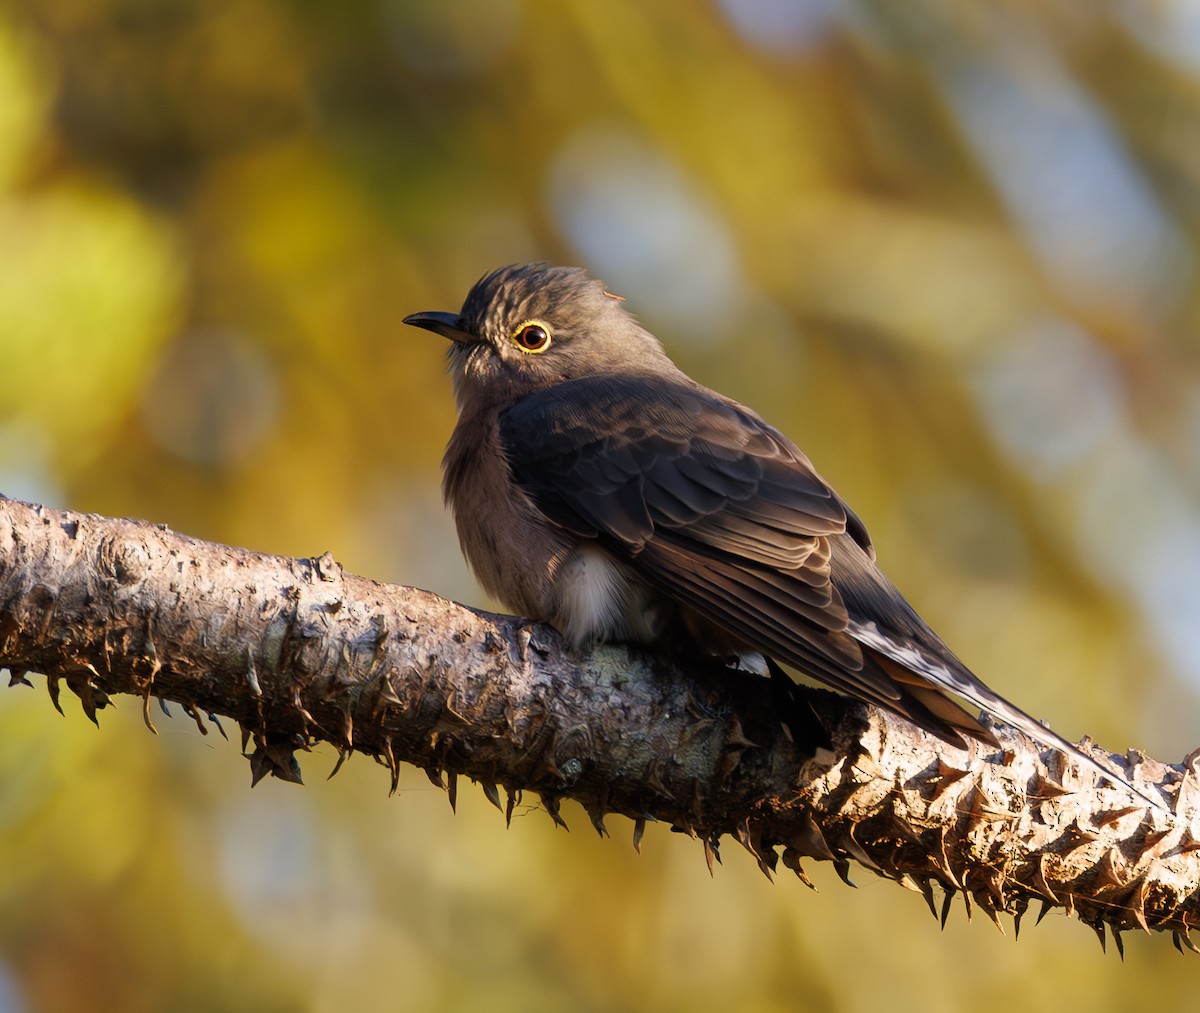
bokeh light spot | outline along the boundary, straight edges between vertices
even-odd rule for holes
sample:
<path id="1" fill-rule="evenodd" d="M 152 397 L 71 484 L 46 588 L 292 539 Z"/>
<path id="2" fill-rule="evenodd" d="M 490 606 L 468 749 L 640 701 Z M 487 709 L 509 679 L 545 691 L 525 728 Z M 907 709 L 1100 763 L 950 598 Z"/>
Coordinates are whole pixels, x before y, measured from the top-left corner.
<path id="1" fill-rule="evenodd" d="M 831 31 L 836 0 L 719 0 L 719 6 L 731 25 L 746 42 L 763 52 L 776 55 L 790 55 L 804 52 L 821 44 Z"/>
<path id="2" fill-rule="evenodd" d="M 743 299 L 743 278 L 732 238 L 724 221 L 693 184 L 666 155 L 632 133 L 616 127 L 596 127 L 575 136 L 560 151 L 549 176 L 549 198 L 556 220 L 587 262 L 615 291 L 629 299 L 638 314 L 659 320 L 699 343 L 713 340 L 731 327 Z"/>
<path id="3" fill-rule="evenodd" d="M 236 463 L 255 452 L 270 433 L 278 416 L 279 394 L 274 367 L 261 350 L 241 335 L 225 330 L 199 329 L 187 332 L 169 348 L 144 394 L 142 415 L 149 433 L 164 447 L 182 459 L 198 465 L 213 467 Z"/>
<path id="4" fill-rule="evenodd" d="M 1046 319 L 1032 323 L 1026 331 L 998 345 L 976 363 L 971 380 L 982 414 L 1001 445 L 1035 477 L 1043 481 L 1055 480 L 1114 435 L 1123 395 L 1115 368 L 1098 344 L 1084 331 L 1064 319 Z"/>
<path id="5" fill-rule="evenodd" d="M 382 7 L 388 37 L 393 49 L 404 62 L 415 70 L 434 76 L 466 76 L 486 69 L 505 54 L 517 41 L 521 25 L 521 8 L 514 0 L 474 0 L 469 4 L 442 3 L 437 0 L 392 0 Z"/>

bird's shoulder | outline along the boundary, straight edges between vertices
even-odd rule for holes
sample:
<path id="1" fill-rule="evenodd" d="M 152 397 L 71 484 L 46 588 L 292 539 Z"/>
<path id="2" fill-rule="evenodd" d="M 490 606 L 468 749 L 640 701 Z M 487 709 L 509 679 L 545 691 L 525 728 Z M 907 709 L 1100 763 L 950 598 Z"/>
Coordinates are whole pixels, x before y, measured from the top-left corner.
<path id="1" fill-rule="evenodd" d="M 524 397 L 499 414 L 499 438 L 513 476 L 551 518 L 584 535 L 611 534 L 626 542 L 641 543 L 656 529 L 677 530 L 699 523 L 714 529 L 764 527 L 802 539 L 847 531 L 869 553 L 871 543 L 861 522 L 814 469 L 808 458 L 794 443 L 750 409 L 681 375 L 679 379 L 637 375 L 603 375 L 564 381 Z"/>
<path id="2" fill-rule="evenodd" d="M 594 454 L 618 445 L 639 454 L 706 453 L 732 458 L 779 460 L 783 466 L 796 465 L 812 473 L 811 463 L 794 444 L 749 409 L 681 375 L 678 379 L 638 374 L 606 374 L 558 382 L 521 398 L 499 414 L 500 435 L 507 448 L 556 450 L 591 447 Z"/>

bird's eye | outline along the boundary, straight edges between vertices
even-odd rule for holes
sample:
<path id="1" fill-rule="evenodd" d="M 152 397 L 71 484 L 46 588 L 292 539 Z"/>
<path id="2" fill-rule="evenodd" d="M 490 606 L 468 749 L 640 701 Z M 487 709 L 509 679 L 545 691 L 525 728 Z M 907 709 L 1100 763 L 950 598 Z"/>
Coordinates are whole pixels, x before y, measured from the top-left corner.
<path id="1" fill-rule="evenodd" d="M 512 334 L 512 342 L 525 353 L 542 353 L 549 348 L 552 342 L 549 328 L 538 320 L 523 322 Z"/>

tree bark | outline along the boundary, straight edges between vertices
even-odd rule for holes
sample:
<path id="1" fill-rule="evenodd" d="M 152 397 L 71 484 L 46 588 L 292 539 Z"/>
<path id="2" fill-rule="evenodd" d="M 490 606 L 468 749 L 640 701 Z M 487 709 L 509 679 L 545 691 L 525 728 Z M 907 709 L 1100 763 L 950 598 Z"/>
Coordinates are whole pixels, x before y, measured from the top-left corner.
<path id="1" fill-rule="evenodd" d="M 661 820 L 700 839 L 711 864 L 726 834 L 744 846 L 769 876 L 781 863 L 806 882 L 804 859 L 831 860 L 847 882 L 851 862 L 922 893 L 936 915 L 934 885 L 943 890 L 942 920 L 956 892 L 998 921 L 1003 911 L 1019 920 L 1032 900 L 1075 913 L 1104 939 L 1128 929 L 1170 930 L 1181 948 L 1200 917 L 1199 754 L 1171 767 L 1134 752 L 1116 757 L 1082 745 L 1165 804 L 1159 811 L 1002 725 L 993 727 L 1002 748 L 954 749 L 890 715 L 824 691 L 803 689 L 833 740 L 833 761 L 806 756 L 778 716 L 778 701 L 766 679 L 714 665 L 677 664 L 616 645 L 579 657 L 549 627 L 466 608 L 427 592 L 346 575 L 331 556 L 295 560 L 197 540 L 148 523 L 57 510 L 0 498 L 0 663 L 19 684 L 30 671 L 44 673 L 55 707 L 64 682 L 91 719 L 119 693 L 141 698 L 151 728 L 150 698 L 179 703 L 205 732 L 204 714 L 238 721 L 255 782 L 267 774 L 300 781 L 297 753 L 324 739 L 344 757 L 358 750 L 388 767 L 394 791 L 401 761 L 420 767 L 455 800 L 459 775 L 480 783 L 490 802 L 509 812 L 522 791 L 536 791 L 557 823 L 562 798 L 579 800 L 602 835 L 610 812 L 632 818 L 636 844 L 647 820 Z"/>

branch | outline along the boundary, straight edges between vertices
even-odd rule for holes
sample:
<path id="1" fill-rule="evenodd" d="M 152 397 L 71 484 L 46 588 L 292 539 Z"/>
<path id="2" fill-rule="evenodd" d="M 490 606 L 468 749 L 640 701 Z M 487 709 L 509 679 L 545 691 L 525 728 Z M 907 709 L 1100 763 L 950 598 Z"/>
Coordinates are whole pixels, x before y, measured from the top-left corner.
<path id="1" fill-rule="evenodd" d="M 556 823 L 563 797 L 580 801 L 601 835 L 610 812 L 633 818 L 636 845 L 648 820 L 663 821 L 702 840 L 710 865 L 725 834 L 744 846 L 769 876 L 781 861 L 807 884 L 803 859 L 830 860 L 847 882 L 851 861 L 923 894 L 937 915 L 933 886 L 943 889 L 942 921 L 956 892 L 998 921 L 1002 911 L 1020 918 L 1032 900 L 1075 913 L 1104 937 L 1130 929 L 1171 930 L 1181 948 L 1200 919 L 1199 752 L 1170 767 L 1135 753 L 1111 757 L 1084 745 L 1168 803 L 1174 812 L 1147 810 L 1118 785 L 1104 783 L 1002 725 L 994 728 L 1002 750 L 956 751 L 896 718 L 825 691 L 806 690 L 834 742 L 833 766 L 803 755 L 773 713 L 767 680 L 715 666 L 684 670 L 626 647 L 609 647 L 578 658 L 550 628 L 466 608 L 426 592 L 346 575 L 331 556 L 296 560 L 200 541 L 148 523 L 54 510 L 0 498 L 0 662 L 20 684 L 30 670 L 44 673 L 55 707 L 64 681 L 91 719 L 119 693 L 140 697 L 151 729 L 150 699 L 178 702 L 205 732 L 204 714 L 238 721 L 256 782 L 267 774 L 300 781 L 296 752 L 328 740 L 343 759 L 355 750 L 386 764 L 395 790 L 401 761 L 420 767 L 455 800 L 458 776 L 469 776 L 508 816 L 523 791 L 537 792 Z"/>

